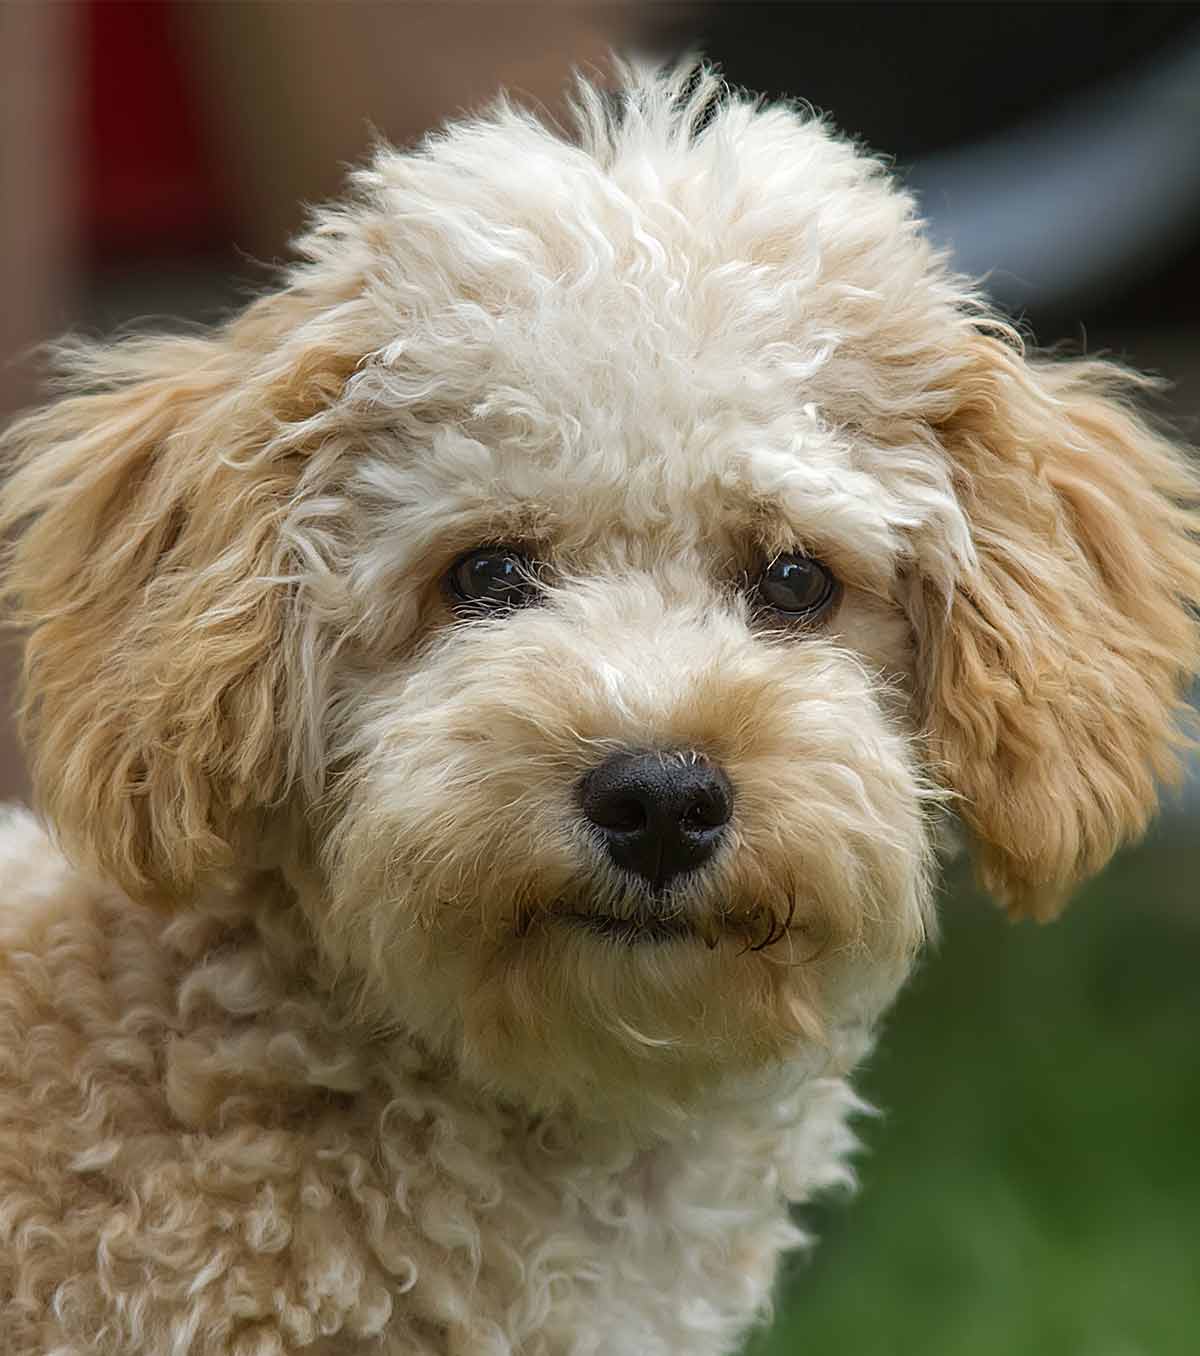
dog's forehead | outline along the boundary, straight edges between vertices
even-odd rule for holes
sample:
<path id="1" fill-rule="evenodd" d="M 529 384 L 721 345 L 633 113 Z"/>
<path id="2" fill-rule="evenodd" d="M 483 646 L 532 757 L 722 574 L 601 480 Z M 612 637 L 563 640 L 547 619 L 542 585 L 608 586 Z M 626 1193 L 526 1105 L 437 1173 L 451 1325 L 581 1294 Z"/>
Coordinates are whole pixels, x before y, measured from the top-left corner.
<path id="1" fill-rule="evenodd" d="M 702 131 L 685 134 L 663 113 L 617 131 L 600 146 L 576 146 L 529 119 L 503 113 L 453 128 L 416 154 L 383 153 L 359 182 L 371 190 L 362 211 L 339 216 L 330 228 L 357 243 L 346 251 L 374 303 L 383 336 L 373 358 L 430 378 L 468 375 L 472 368 L 561 403 L 568 411 L 581 395 L 606 404 L 627 395 L 686 412 L 711 404 L 740 403 L 756 414 L 815 400 L 835 419 L 863 418 L 873 377 L 912 347 L 913 333 L 936 329 L 921 310 L 945 302 L 909 197 L 895 189 L 879 164 L 814 121 L 785 108 L 761 110 L 731 102 Z"/>
<path id="2" fill-rule="evenodd" d="M 899 306 L 923 278 L 928 251 L 912 230 L 910 207 L 855 150 L 794 115 L 738 111 L 739 122 L 702 142 L 642 145 L 602 160 L 524 123 L 495 122 L 454 132 L 425 156 L 381 161 L 372 295 L 390 330 L 351 383 L 351 404 L 393 414 L 398 435 L 391 453 L 373 458 L 363 478 L 401 500 L 405 467 L 451 520 L 489 517 L 495 537 L 506 519 L 535 511 L 560 534 L 671 533 L 696 540 L 745 535 L 748 523 L 777 550 L 796 543 L 855 554 L 879 576 L 890 573 L 941 469 L 924 445 L 890 459 L 877 453 L 881 407 L 894 426 L 914 364 L 887 348 L 909 342 Z"/>

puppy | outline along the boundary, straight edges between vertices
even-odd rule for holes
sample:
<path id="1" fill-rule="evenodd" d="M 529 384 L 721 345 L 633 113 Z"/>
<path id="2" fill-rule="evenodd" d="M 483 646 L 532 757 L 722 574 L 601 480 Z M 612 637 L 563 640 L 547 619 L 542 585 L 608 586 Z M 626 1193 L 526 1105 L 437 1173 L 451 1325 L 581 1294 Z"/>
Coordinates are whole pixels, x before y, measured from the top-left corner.
<path id="1" fill-rule="evenodd" d="M 710 1356 L 731 1351 L 767 1304 L 779 1254 L 803 1240 L 787 1209 L 848 1176 L 850 1073 L 933 924 L 933 842 L 948 811 L 965 824 L 985 884 L 1015 916 L 1052 917 L 1075 885 L 1143 830 L 1176 763 L 1183 692 L 1197 667 L 1197 480 L 1181 453 L 1133 411 L 1140 379 L 1103 361 L 1039 361 L 923 238 L 912 203 L 875 162 L 793 107 L 760 107 L 688 70 L 626 73 L 615 96 L 581 85 L 572 139 L 505 103 L 404 153 L 381 149 L 342 204 L 316 213 L 283 285 L 210 334 L 62 346 L 62 393 L 6 434 L 3 593 L 25 636 L 23 720 L 41 818 L 10 810 L 0 833 L 0 1348 L 11 1356 L 353 1356 Z"/>

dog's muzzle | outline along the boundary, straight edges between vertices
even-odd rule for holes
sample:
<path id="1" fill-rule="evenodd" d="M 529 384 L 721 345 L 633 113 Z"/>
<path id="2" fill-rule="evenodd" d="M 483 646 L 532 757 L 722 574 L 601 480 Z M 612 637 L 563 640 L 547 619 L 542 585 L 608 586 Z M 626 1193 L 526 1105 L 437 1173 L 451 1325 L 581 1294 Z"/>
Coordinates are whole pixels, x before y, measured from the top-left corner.
<path id="1" fill-rule="evenodd" d="M 672 880 L 705 864 L 713 855 L 724 836 L 732 814 L 733 788 L 722 770 L 696 753 L 672 752 L 615 753 L 585 776 L 580 783 L 580 798 L 584 816 L 613 864 L 643 879 L 655 892 L 664 889 Z"/>

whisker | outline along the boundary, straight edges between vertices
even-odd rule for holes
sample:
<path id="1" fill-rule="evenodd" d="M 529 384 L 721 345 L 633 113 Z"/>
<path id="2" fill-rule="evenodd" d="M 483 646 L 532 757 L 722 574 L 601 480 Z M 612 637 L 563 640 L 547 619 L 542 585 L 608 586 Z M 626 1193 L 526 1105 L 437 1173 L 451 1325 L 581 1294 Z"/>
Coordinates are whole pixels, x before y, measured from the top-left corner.
<path id="1" fill-rule="evenodd" d="M 793 891 L 790 895 L 787 914 L 783 927 L 785 933 L 790 932 L 793 922 L 797 905 L 796 893 Z"/>

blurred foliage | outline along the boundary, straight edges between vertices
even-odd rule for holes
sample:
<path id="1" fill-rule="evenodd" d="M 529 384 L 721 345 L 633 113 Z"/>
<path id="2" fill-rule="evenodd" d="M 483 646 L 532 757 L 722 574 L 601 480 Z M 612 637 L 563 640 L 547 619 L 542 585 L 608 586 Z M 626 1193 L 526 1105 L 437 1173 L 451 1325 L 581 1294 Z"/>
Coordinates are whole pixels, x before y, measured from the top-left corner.
<path id="1" fill-rule="evenodd" d="M 1194 823 L 1177 818 L 1150 843 L 1124 856 L 1050 927 L 1011 926 L 956 873 L 942 902 L 943 936 L 902 998 L 858 1087 L 881 1113 L 860 1126 L 859 1194 L 806 1209 L 802 1218 L 820 1245 L 793 1263 L 782 1287 L 775 1326 L 750 1344 L 746 1356 L 1190 1356 L 1200 1351 L 1200 931 L 1200 836 Z"/>

